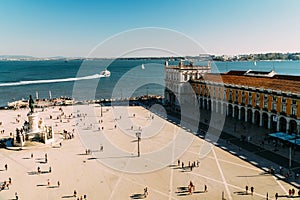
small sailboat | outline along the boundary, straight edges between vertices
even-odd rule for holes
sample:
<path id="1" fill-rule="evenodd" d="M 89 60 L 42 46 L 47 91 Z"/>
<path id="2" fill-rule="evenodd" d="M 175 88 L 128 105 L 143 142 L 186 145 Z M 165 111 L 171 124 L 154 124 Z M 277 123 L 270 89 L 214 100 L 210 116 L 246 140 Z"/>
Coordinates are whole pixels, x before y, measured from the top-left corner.
<path id="1" fill-rule="evenodd" d="M 111 73 L 111 72 L 106 69 L 105 70 L 100 72 L 100 76 L 101 75 L 104 77 L 110 77 Z"/>
<path id="2" fill-rule="evenodd" d="M 257 64 L 255 60 L 254 63 L 255 67 Z"/>
<path id="3" fill-rule="evenodd" d="M 142 69 L 145 69 L 145 67 L 143 63 L 141 66 Z"/>

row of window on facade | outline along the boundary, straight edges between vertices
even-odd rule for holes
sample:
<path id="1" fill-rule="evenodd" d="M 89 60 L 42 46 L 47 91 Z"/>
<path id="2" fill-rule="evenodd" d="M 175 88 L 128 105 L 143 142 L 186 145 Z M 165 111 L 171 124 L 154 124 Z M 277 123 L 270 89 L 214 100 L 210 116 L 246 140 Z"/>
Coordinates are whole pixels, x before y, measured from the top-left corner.
<path id="1" fill-rule="evenodd" d="M 263 101 L 263 108 L 269 109 L 268 108 L 269 98 L 269 94 L 260 93 L 252 92 L 248 92 L 248 105 L 252 105 L 253 99 L 254 98 L 255 98 L 255 102 L 254 100 L 255 106 L 261 107 L 260 106 L 260 102 Z M 241 102 L 242 104 L 246 104 L 246 97 L 247 99 L 246 92 L 243 90 L 237 90 L 229 89 L 229 92 L 228 101 L 233 102 L 239 102 L 239 97 L 240 99 L 241 98 Z M 212 99 L 217 97 L 216 88 L 212 87 L 211 88 L 211 93 L 208 87 L 203 87 L 203 89 L 200 85 L 200 94 L 204 94 L 204 96 L 209 96 L 213 95 Z M 271 95 L 271 110 L 277 111 L 278 96 Z M 297 103 L 296 99 L 292 99 L 291 104 L 291 115 L 297 115 Z M 287 101 L 286 97 L 281 96 L 281 112 L 287 112 Z M 224 88 L 223 95 L 223 99 L 227 99 L 227 88 Z M 218 93 L 218 97 L 222 97 L 220 88 L 217 91 Z M 241 97 L 239 95 L 239 93 L 241 93 Z M 263 99 L 260 98 L 263 96 Z"/>

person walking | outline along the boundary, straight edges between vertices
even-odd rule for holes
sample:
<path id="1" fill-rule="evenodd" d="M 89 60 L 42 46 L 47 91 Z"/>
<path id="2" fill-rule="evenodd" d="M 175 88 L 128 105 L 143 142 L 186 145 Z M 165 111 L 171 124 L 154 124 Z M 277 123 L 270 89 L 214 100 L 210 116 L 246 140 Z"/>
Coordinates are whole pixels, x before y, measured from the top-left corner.
<path id="1" fill-rule="evenodd" d="M 75 198 L 77 196 L 77 192 L 78 191 L 74 190 L 73 195 Z"/>
<path id="2" fill-rule="evenodd" d="M 148 190 L 146 186 L 144 189 L 144 195 L 146 198 L 148 194 Z"/>
<path id="3" fill-rule="evenodd" d="M 253 185 L 250 189 L 251 193 L 251 195 L 253 195 L 254 189 Z"/>

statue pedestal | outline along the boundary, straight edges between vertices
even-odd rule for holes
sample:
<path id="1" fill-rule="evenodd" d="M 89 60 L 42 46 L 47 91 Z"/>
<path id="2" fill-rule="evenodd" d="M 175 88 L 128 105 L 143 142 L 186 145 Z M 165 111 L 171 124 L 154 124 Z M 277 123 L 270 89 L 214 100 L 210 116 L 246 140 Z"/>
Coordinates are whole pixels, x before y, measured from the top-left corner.
<path id="1" fill-rule="evenodd" d="M 40 131 L 39 127 L 39 123 L 38 114 L 36 113 L 29 113 L 28 116 L 28 123 L 29 133 L 39 133 Z"/>

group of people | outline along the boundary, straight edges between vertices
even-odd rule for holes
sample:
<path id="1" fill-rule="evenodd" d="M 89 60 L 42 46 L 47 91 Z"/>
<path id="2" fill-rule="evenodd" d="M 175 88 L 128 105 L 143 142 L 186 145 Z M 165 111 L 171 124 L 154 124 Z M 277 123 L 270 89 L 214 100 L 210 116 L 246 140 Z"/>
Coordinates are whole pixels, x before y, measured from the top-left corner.
<path id="1" fill-rule="evenodd" d="M 92 154 L 92 150 L 88 149 L 87 148 L 85 152 L 86 154 L 87 155 L 91 155 Z M 99 151 L 102 152 L 104 151 L 104 148 L 102 144 L 99 146 Z"/>
<path id="2" fill-rule="evenodd" d="M 0 187 L 0 191 L 7 189 L 9 189 L 9 187 L 12 183 L 12 178 L 11 180 L 10 176 L 8 181 L 5 180 L 5 182 L 4 180 L 1 186 Z M 8 165 L 6 163 L 4 166 L 5 171 L 9 170 L 8 169 Z"/>
<path id="3" fill-rule="evenodd" d="M 50 179 L 48 179 L 47 182 L 47 186 L 50 187 Z M 57 187 L 60 187 L 60 181 L 57 181 Z"/>
<path id="4" fill-rule="evenodd" d="M 77 197 L 78 198 L 76 199 L 78 200 L 86 200 L 87 199 L 87 195 L 85 194 L 82 196 L 78 197 L 77 196 L 77 192 L 75 189 L 73 192 L 73 197 Z"/>
<path id="5" fill-rule="evenodd" d="M 91 155 L 92 153 L 93 152 L 89 149 L 86 149 L 86 155 Z"/>
<path id="6" fill-rule="evenodd" d="M 198 160 L 196 161 L 191 162 L 191 161 L 188 162 L 188 166 L 185 166 L 184 162 L 182 162 L 179 160 L 178 159 L 177 164 L 180 168 L 180 164 L 181 164 L 181 168 L 184 170 L 186 168 L 188 168 L 192 171 L 194 167 L 199 167 L 200 162 Z"/>
<path id="7" fill-rule="evenodd" d="M 296 192 L 294 188 L 288 190 L 289 196 L 294 196 Z M 298 196 L 300 196 L 300 189 L 298 192 Z"/>
<path id="8" fill-rule="evenodd" d="M 251 195 L 253 195 L 254 191 L 254 187 L 252 185 L 250 188 Z M 245 186 L 246 194 L 248 194 L 249 187 L 248 186 L 248 185 Z"/>
<path id="9" fill-rule="evenodd" d="M 191 194 L 195 191 L 195 186 L 191 180 L 188 186 L 188 193 Z M 208 189 L 206 184 L 205 183 L 203 192 L 208 192 Z"/>
<path id="10" fill-rule="evenodd" d="M 71 133 L 66 130 L 63 130 L 64 139 L 73 139 L 74 137 L 74 130 L 75 132 L 74 128 Z"/>
<path id="11" fill-rule="evenodd" d="M 0 191 L 7 189 L 9 189 L 9 187 L 12 183 L 12 181 L 10 177 L 8 181 L 4 181 L 1 186 L 0 189 Z"/>
<path id="12" fill-rule="evenodd" d="M 288 191 L 288 196 L 290 197 L 294 197 L 294 196 L 296 192 L 294 188 L 290 189 Z M 275 199 L 277 200 L 279 198 L 279 194 L 277 192 L 275 195 Z M 298 190 L 298 197 L 300 197 L 300 190 Z"/>
<path id="13" fill-rule="evenodd" d="M 38 165 L 37 170 L 38 174 L 41 174 L 42 172 L 40 167 Z M 45 159 L 45 163 L 49 162 L 48 161 L 48 157 L 46 152 L 45 154 L 45 158 L 43 159 Z M 48 172 L 51 173 L 52 171 L 52 169 L 50 165 L 49 168 Z M 31 158 L 33 158 L 33 154 L 31 152 Z"/>

